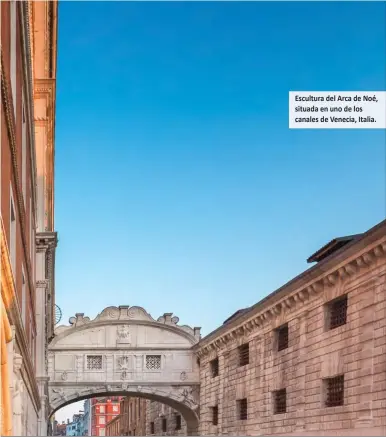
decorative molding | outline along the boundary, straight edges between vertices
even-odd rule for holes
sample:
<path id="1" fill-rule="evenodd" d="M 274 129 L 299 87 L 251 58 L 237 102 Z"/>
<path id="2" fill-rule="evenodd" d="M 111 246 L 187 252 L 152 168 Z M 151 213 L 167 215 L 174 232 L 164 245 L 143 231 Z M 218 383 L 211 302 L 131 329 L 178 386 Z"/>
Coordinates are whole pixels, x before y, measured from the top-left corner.
<path id="1" fill-rule="evenodd" d="M 117 307 L 107 307 L 92 320 L 88 317 L 84 317 L 84 313 L 78 313 L 69 319 L 70 326 L 62 325 L 58 326 L 55 330 L 56 335 L 63 337 L 70 334 L 75 328 L 85 325 L 89 327 L 105 324 L 123 323 L 127 326 L 118 327 L 117 336 L 117 344 L 121 344 L 130 342 L 129 325 L 135 323 L 146 324 L 163 329 L 167 329 L 182 335 L 189 340 L 192 344 L 196 344 L 199 340 L 200 336 L 200 328 L 192 328 L 186 325 L 178 325 L 179 317 L 172 317 L 172 313 L 166 313 L 156 320 L 141 307 L 135 306 L 131 307 L 127 306 L 121 306 Z"/>
<path id="2" fill-rule="evenodd" d="M 15 332 L 16 342 L 20 350 L 21 355 L 23 359 L 25 373 L 29 382 L 35 409 L 38 410 L 41 408 L 41 404 L 37 382 L 28 346 L 26 333 L 23 325 L 20 308 L 16 292 L 14 280 L 12 272 L 9 254 L 2 218 L 0 216 L 0 243 L 1 253 L 0 262 L 1 294 L 11 324 L 15 326 Z"/>
<path id="3" fill-rule="evenodd" d="M 1 95 L 5 116 L 9 142 L 11 151 L 11 156 L 14 184 L 16 191 L 16 200 L 19 222 L 21 230 L 22 248 L 23 246 L 25 264 L 29 289 L 34 291 L 34 288 L 31 261 L 26 238 L 26 217 L 21 185 L 17 160 L 17 152 L 15 126 L 14 109 L 8 80 L 4 61 L 2 45 L 0 46 L 1 68 Z M 31 304 L 34 315 L 36 313 L 35 302 L 31 298 Z M 33 319 L 34 327 L 36 332 L 36 326 L 35 319 Z"/>
<path id="4" fill-rule="evenodd" d="M 200 358 L 208 355 L 214 350 L 220 350 L 224 348 L 235 339 L 247 334 L 250 335 L 259 328 L 260 330 L 269 321 L 278 317 L 284 312 L 287 315 L 300 309 L 308 301 L 318 298 L 319 294 L 326 288 L 335 287 L 338 283 L 342 284 L 348 280 L 362 269 L 368 268 L 378 259 L 386 255 L 386 242 L 382 241 L 375 246 L 351 260 L 344 265 L 338 265 L 333 270 L 322 275 L 315 281 L 304 286 L 294 292 L 283 297 L 277 302 L 273 302 L 271 305 L 261 309 L 257 308 L 252 311 L 250 317 L 245 319 L 238 325 L 232 327 L 226 326 L 220 328 L 218 335 L 198 343 L 194 348 L 196 355 Z"/>

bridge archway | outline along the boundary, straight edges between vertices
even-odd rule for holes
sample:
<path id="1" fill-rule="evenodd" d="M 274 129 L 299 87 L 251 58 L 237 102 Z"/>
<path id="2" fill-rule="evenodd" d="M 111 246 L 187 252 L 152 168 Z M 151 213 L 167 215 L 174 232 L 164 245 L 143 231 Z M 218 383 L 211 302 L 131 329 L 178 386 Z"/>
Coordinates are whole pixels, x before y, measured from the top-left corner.
<path id="1" fill-rule="evenodd" d="M 167 312 L 155 321 L 142 307 L 119 306 L 106 308 L 92 321 L 81 312 L 70 318 L 70 326 L 59 326 L 55 331 L 55 336 L 48 348 L 49 403 L 52 414 L 59 409 L 73 402 L 93 397 L 112 396 L 133 396 L 161 402 L 180 412 L 186 422 L 189 435 L 197 435 L 198 427 L 199 397 L 199 370 L 197 360 L 191 348 L 200 340 L 200 328 L 178 325 L 178 318 Z"/>

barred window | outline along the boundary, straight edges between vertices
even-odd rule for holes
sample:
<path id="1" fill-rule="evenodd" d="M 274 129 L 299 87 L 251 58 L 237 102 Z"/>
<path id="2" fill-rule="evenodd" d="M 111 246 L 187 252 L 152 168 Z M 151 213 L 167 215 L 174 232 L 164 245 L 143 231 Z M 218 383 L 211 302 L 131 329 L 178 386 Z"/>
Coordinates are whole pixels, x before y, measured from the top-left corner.
<path id="1" fill-rule="evenodd" d="M 175 430 L 181 430 L 181 417 L 182 416 L 178 415 L 176 417 L 176 425 Z"/>
<path id="2" fill-rule="evenodd" d="M 237 400 L 237 407 L 238 419 L 241 420 L 247 420 L 248 418 L 248 405 L 246 397 L 245 399 Z"/>
<path id="3" fill-rule="evenodd" d="M 213 406 L 212 408 L 211 406 L 212 412 L 212 424 L 216 426 L 218 425 L 218 406 Z"/>
<path id="4" fill-rule="evenodd" d="M 281 414 L 286 413 L 287 406 L 286 403 L 286 389 L 283 389 L 273 392 L 274 396 L 274 414 Z"/>
<path id="5" fill-rule="evenodd" d="M 329 305 L 329 314 L 330 318 L 329 329 L 331 330 L 346 324 L 347 320 L 347 294 L 345 296 L 336 300 L 332 301 Z"/>
<path id="6" fill-rule="evenodd" d="M 238 347 L 239 359 L 239 366 L 244 366 L 248 364 L 249 364 L 249 342 Z"/>
<path id="7" fill-rule="evenodd" d="M 161 367 L 161 356 L 159 355 L 147 355 L 146 358 L 146 369 L 151 370 L 159 370 Z"/>
<path id="8" fill-rule="evenodd" d="M 154 422 L 150 422 L 150 432 L 152 435 L 155 434 L 155 426 Z"/>
<path id="9" fill-rule="evenodd" d="M 279 351 L 283 350 L 288 348 L 289 344 L 289 335 L 288 324 L 285 324 L 277 329 L 278 350 Z"/>
<path id="10" fill-rule="evenodd" d="M 167 420 L 168 419 L 164 418 L 162 420 L 162 432 L 166 432 L 167 430 Z"/>
<path id="11" fill-rule="evenodd" d="M 344 375 L 340 375 L 332 378 L 330 378 L 325 381 L 326 385 L 326 407 L 332 407 L 344 405 Z"/>
<path id="12" fill-rule="evenodd" d="M 219 374 L 219 360 L 217 357 L 210 362 L 210 366 L 211 374 L 212 378 L 217 377 Z"/>
<path id="13" fill-rule="evenodd" d="M 87 370 L 102 370 L 102 363 L 103 363 L 102 359 L 102 355 L 88 355 L 87 358 Z"/>

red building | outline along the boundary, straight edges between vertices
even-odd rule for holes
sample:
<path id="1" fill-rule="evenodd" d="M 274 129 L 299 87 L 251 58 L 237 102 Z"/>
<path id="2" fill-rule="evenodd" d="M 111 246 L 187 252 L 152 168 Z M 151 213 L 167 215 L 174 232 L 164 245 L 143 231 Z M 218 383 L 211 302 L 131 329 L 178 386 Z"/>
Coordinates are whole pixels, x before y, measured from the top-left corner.
<path id="1" fill-rule="evenodd" d="M 112 397 L 110 398 L 95 398 L 91 400 L 91 420 L 92 436 L 106 436 L 106 424 L 120 414 L 120 405 L 121 397 Z"/>

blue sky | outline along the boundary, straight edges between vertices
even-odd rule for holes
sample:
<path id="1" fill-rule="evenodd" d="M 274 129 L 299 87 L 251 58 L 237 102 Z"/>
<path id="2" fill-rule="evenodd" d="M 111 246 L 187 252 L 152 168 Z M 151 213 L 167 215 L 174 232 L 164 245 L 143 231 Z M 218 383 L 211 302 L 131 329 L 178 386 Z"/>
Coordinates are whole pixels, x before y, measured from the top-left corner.
<path id="1" fill-rule="evenodd" d="M 56 299 L 64 314 L 63 322 L 78 311 L 92 317 L 109 305 L 142 305 L 154 318 L 171 311 L 185 324 L 200 326 L 206 335 L 238 309 L 253 304 L 310 266 L 305 259 L 333 237 L 363 232 L 385 218 L 385 131 L 357 130 L 288 130 L 288 91 L 293 90 L 385 90 L 385 4 L 348 2 L 192 3 L 61 2 L 59 14 L 59 30 L 56 143 L 56 226 L 59 236 L 56 269 Z"/>

